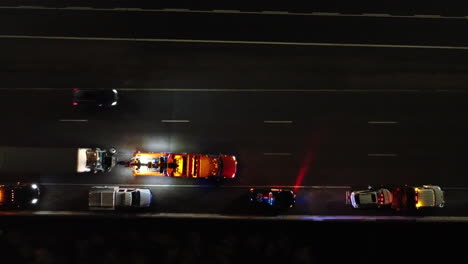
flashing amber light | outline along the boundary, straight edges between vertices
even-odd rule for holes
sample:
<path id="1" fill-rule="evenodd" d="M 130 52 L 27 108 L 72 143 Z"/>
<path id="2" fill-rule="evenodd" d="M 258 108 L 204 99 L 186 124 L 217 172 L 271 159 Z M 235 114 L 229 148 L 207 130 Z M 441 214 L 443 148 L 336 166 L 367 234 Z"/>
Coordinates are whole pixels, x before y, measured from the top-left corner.
<path id="1" fill-rule="evenodd" d="M 4 201 L 4 190 L 2 189 L 0 189 L 0 203 Z"/>

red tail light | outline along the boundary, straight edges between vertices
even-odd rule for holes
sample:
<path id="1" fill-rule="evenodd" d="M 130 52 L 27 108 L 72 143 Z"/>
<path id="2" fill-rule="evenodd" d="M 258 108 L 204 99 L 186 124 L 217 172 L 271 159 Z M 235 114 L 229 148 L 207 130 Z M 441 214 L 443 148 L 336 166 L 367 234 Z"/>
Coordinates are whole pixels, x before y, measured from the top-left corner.
<path id="1" fill-rule="evenodd" d="M 75 88 L 74 87 L 73 92 L 77 92 L 78 90 L 79 89 Z"/>
<path id="2" fill-rule="evenodd" d="M 380 204 L 383 204 L 384 202 L 384 197 L 383 193 L 380 193 L 379 195 L 379 199 L 378 199 Z"/>
<path id="3" fill-rule="evenodd" d="M 414 196 L 415 202 L 418 202 L 418 193 L 416 190 L 415 194 L 415 198 Z"/>
<path id="4" fill-rule="evenodd" d="M 79 104 L 77 102 L 73 102 L 74 107 L 75 106 Z"/>

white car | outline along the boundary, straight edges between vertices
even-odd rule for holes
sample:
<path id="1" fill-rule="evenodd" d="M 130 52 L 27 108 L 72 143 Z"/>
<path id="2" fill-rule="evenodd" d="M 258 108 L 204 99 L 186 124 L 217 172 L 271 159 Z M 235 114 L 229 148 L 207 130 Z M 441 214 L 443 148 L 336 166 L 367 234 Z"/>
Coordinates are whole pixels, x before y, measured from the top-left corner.
<path id="1" fill-rule="evenodd" d="M 389 205 L 393 202 L 393 197 L 392 192 L 384 188 L 380 188 L 376 190 L 369 188 L 368 190 L 364 190 L 356 191 L 351 192 L 348 198 L 347 198 L 350 202 L 353 208 L 380 208 L 380 207 Z"/>

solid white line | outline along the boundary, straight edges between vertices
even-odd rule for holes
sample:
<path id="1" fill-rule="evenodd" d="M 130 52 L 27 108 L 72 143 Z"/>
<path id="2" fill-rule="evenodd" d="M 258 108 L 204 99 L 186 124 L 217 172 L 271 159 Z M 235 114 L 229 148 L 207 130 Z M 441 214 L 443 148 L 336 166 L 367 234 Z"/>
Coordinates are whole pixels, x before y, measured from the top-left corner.
<path id="1" fill-rule="evenodd" d="M 399 155 L 396 154 L 368 154 L 369 157 L 395 157 Z"/>
<path id="2" fill-rule="evenodd" d="M 368 93 L 377 92 L 383 92 L 387 93 L 392 92 L 424 92 L 424 90 L 406 89 L 395 89 L 397 90 L 384 89 L 380 90 L 376 89 L 351 89 L 347 90 L 327 89 L 213 89 L 209 89 L 173 88 L 119 88 L 119 90 L 124 91 L 156 91 L 179 92 L 335 92 L 348 93 L 363 92 Z M 10 88 L 0 88 L 0 89 L 12 89 Z M 466 93 L 465 91 L 461 93 Z"/>
<path id="3" fill-rule="evenodd" d="M 375 17 L 391 17 L 393 16 L 389 14 L 377 13 L 363 13 L 362 16 Z"/>
<path id="4" fill-rule="evenodd" d="M 258 93 L 263 92 L 279 92 L 308 93 L 312 92 L 315 93 L 319 92 L 334 93 L 382 93 L 380 92 L 389 93 L 412 93 L 425 92 L 424 88 L 420 90 L 412 89 L 347 89 L 343 90 L 331 89 L 213 89 L 179 88 L 118 88 L 119 91 L 150 91 L 173 92 L 247 92 L 251 93 L 254 92 Z M 2 90 L 26 90 L 31 91 L 35 90 L 52 91 L 56 91 L 65 90 L 62 88 L 0 88 L 0 92 Z M 456 90 L 446 90 L 441 92 L 461 93 L 466 94 L 468 93 L 466 91 Z"/>
<path id="5" fill-rule="evenodd" d="M 22 5 L 18 6 L 10 6 L 12 7 L 5 6 L 1 6 L 0 9 L 54 9 L 54 10 L 57 8 L 45 7 L 40 6 L 26 5 Z"/>
<path id="6" fill-rule="evenodd" d="M 193 10 L 188 9 L 184 9 L 168 8 L 163 8 L 165 9 L 161 9 L 161 11 L 177 12 L 190 12 Z"/>
<path id="7" fill-rule="evenodd" d="M 189 120 L 161 120 L 161 122 L 170 123 L 188 123 L 191 121 Z"/>
<path id="8" fill-rule="evenodd" d="M 310 14 L 314 15 L 319 16 L 342 16 L 342 14 L 335 12 L 313 12 Z"/>
<path id="9" fill-rule="evenodd" d="M 264 188 L 288 188 L 311 189 L 348 189 L 352 186 L 341 186 L 335 185 L 317 186 L 313 185 L 309 186 L 304 186 L 282 185 L 245 185 L 221 186 L 199 185 L 181 185 L 159 184 L 127 184 L 109 183 L 85 184 L 63 183 L 39 183 L 40 185 L 51 186 L 110 186 L 114 186 L 137 187 L 160 187 L 191 188 L 195 187 L 208 188 Z"/>
<path id="10" fill-rule="evenodd" d="M 59 119 L 60 122 L 88 122 L 88 120 L 84 119 Z"/>
<path id="11" fill-rule="evenodd" d="M 243 14 L 266 15 L 273 14 L 277 15 L 300 16 L 326 16 L 349 17 L 361 17 L 394 18 L 405 18 L 428 19 L 467 19 L 468 16 L 453 16 L 429 15 L 420 14 L 410 15 L 399 15 L 367 13 L 357 14 L 346 14 L 335 12 L 315 12 L 309 13 L 282 11 L 251 11 L 229 10 L 216 9 L 214 10 L 201 10 L 179 9 L 170 8 L 156 9 L 134 8 L 101 8 L 73 6 L 65 7 L 28 6 L 0 6 L 0 9 L 25 9 L 48 10 L 68 10 L 91 11 L 122 11 L 153 12 L 173 12 L 196 13 L 214 13 L 237 14 Z"/>
<path id="12" fill-rule="evenodd" d="M 441 18 L 441 16 L 439 15 L 429 15 L 419 14 L 415 14 L 414 17 L 419 18 Z"/>
<path id="13" fill-rule="evenodd" d="M 286 121 L 279 120 L 277 121 L 271 120 L 266 120 L 268 121 L 264 121 L 264 123 L 293 123 L 293 121 L 284 120 Z"/>
<path id="14" fill-rule="evenodd" d="M 468 50 L 468 46 L 435 46 L 429 45 L 425 46 L 421 45 L 401 45 L 379 44 L 370 44 L 348 43 L 327 43 L 305 42 L 282 42 L 260 41 L 243 41 L 221 40 L 205 40 L 183 39 L 167 39 L 145 38 L 117 38 L 95 37 L 77 37 L 55 36 L 42 36 L 20 35 L 0 35 L 0 38 L 11 39 L 37 39 L 60 40 L 80 40 L 103 41 L 123 41 L 146 42 L 163 42 L 186 43 L 203 43 L 226 44 L 239 44 L 262 45 L 298 46 L 310 46 L 343 47 L 361 47 L 384 48 L 395 48 L 418 49 L 434 49 L 457 50 Z"/>
<path id="15" fill-rule="evenodd" d="M 264 155 L 271 156 L 288 156 L 293 154 L 290 153 L 263 153 Z"/>
<path id="16" fill-rule="evenodd" d="M 145 213 L 123 214 L 117 211 L 107 212 L 105 214 L 94 211 L 47 211 L 17 211 L 13 212 L 9 211 L 0 212 L 0 215 L 21 215 L 25 216 L 38 215 L 69 216 L 97 216 L 117 218 L 168 218 L 191 219 L 210 219 L 241 220 L 255 220 L 262 221 L 266 220 L 271 221 L 318 221 L 322 222 L 326 221 L 337 222 L 341 221 L 370 222 L 370 221 L 375 222 L 379 221 L 388 222 L 402 222 L 406 221 L 413 222 L 447 222 L 451 223 L 458 222 L 468 222 L 468 217 L 464 216 L 379 216 L 357 215 L 291 215 L 281 214 L 273 216 L 255 215 L 235 215 L 208 213 Z"/>
<path id="17" fill-rule="evenodd" d="M 396 121 L 368 121 L 368 124 L 398 124 L 398 122 Z"/>
<path id="18" fill-rule="evenodd" d="M 266 14 L 281 15 L 286 15 L 290 13 L 287 11 L 271 11 L 265 10 L 267 11 L 261 11 L 261 14 Z"/>
<path id="19" fill-rule="evenodd" d="M 214 9 L 216 10 L 212 10 L 212 12 L 217 13 L 235 13 L 233 14 L 241 13 L 241 11 L 239 10 L 228 10 L 218 9 Z M 191 12 L 198 12 L 195 10 L 191 10 Z M 199 11 L 202 12 L 211 12 L 209 11 Z"/>
<path id="20" fill-rule="evenodd" d="M 50 9 L 58 10 L 62 9 L 67 10 L 80 10 L 91 11 L 96 9 L 92 7 L 82 6 L 74 6 L 76 7 L 72 7 L 56 8 L 52 8 Z M 104 8 L 103 10 L 105 10 Z M 108 8 L 107 10 L 109 10 Z"/>

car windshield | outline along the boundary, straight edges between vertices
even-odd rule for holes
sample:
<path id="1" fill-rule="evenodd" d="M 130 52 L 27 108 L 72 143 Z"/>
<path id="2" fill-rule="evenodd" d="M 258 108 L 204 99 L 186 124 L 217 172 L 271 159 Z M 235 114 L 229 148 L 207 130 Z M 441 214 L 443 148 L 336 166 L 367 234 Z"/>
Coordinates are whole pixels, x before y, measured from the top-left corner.
<path id="1" fill-rule="evenodd" d="M 355 199 L 356 204 L 360 204 L 360 195 L 359 194 L 355 194 L 354 197 L 354 201 Z"/>
<path id="2" fill-rule="evenodd" d="M 132 206 L 137 206 L 137 208 L 140 204 L 140 192 L 138 191 L 133 191 L 132 194 Z"/>
<path id="3" fill-rule="evenodd" d="M 83 91 L 79 92 L 79 96 L 80 100 L 84 100 L 93 101 L 97 99 L 100 95 L 100 93 L 96 91 L 82 90 Z"/>
<path id="4" fill-rule="evenodd" d="M 106 153 L 103 154 L 103 159 L 102 166 L 104 170 L 108 170 L 115 166 L 116 165 L 116 161 L 115 157 Z"/>

